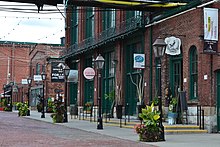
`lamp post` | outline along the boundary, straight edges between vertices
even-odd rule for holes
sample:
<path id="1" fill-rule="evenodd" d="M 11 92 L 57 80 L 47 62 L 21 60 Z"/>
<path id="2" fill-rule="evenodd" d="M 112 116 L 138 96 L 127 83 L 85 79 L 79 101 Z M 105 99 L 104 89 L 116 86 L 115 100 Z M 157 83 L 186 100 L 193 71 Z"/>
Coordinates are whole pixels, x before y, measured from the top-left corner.
<path id="1" fill-rule="evenodd" d="M 161 85 L 161 58 L 163 57 L 166 45 L 166 44 L 163 39 L 159 38 L 157 38 L 153 44 L 153 48 L 156 60 L 157 59 L 158 59 L 157 66 L 156 66 L 158 70 L 158 91 L 159 107 L 160 114 L 159 125 L 160 129 L 161 127 L 161 132 L 160 139 L 161 141 L 165 141 L 164 132 L 164 127 L 162 123 L 162 95 L 161 88 L 162 90 Z"/>
<path id="2" fill-rule="evenodd" d="M 65 79 L 65 84 L 64 97 L 65 95 L 64 100 L 64 109 L 65 107 L 64 116 L 64 122 L 68 122 L 67 107 L 67 82 L 69 81 L 67 81 L 70 71 L 70 69 L 66 64 L 63 70 L 64 75 Z"/>
<path id="3" fill-rule="evenodd" d="M 44 84 L 45 84 L 46 76 L 47 76 L 45 72 L 44 71 L 41 73 L 41 77 L 43 82 L 42 86 L 43 85 L 43 90 L 42 94 L 43 92 L 42 97 L 42 113 L 41 118 L 45 118 L 45 110 L 44 109 L 45 105 L 44 92 L 45 85 Z"/>
<path id="4" fill-rule="evenodd" d="M 102 92 L 101 87 L 101 71 L 103 68 L 104 63 L 105 61 L 103 57 L 99 54 L 96 59 L 95 61 L 98 72 L 98 89 L 99 87 L 98 92 L 98 113 L 99 111 L 98 118 L 98 122 L 97 129 L 103 129 L 102 113 L 102 107 L 101 94 L 101 90 Z"/>
<path id="5" fill-rule="evenodd" d="M 28 104 L 28 109 L 27 116 L 30 116 L 30 107 L 29 109 L 30 105 L 30 89 L 32 81 L 32 78 L 30 77 L 29 76 L 27 80 L 28 86 L 28 102 L 27 106 Z M 22 99 L 23 99 L 23 98 L 22 97 Z"/>

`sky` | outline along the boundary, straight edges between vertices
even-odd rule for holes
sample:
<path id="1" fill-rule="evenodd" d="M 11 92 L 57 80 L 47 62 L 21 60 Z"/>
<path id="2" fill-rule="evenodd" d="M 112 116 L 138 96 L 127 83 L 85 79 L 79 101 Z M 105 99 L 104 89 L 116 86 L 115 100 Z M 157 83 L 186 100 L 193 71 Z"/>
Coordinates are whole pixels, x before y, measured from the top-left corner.
<path id="1" fill-rule="evenodd" d="M 52 6 L 44 5 L 43 10 L 38 13 L 38 9 L 36 5 L 32 4 L 21 3 L 5 2 L 0 2 L 0 41 L 5 41 L 28 42 L 39 43 L 56 44 L 60 44 L 60 39 L 61 37 L 65 37 L 65 25 L 64 12 L 63 5 L 59 5 L 57 10 L 57 6 Z"/>

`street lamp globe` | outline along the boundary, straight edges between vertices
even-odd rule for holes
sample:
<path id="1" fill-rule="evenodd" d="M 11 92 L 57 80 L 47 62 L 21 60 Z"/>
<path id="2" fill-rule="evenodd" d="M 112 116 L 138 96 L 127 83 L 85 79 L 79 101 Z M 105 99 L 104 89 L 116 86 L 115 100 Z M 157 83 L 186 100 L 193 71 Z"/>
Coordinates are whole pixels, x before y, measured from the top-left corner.
<path id="1" fill-rule="evenodd" d="M 153 48 L 154 52 L 156 58 L 160 58 L 163 57 L 165 50 L 165 49 L 167 45 L 165 42 L 162 38 L 157 38 L 153 44 Z"/>
<path id="2" fill-rule="evenodd" d="M 32 82 L 32 78 L 30 77 L 28 77 L 27 82 L 29 86 L 30 86 Z"/>
<path id="3" fill-rule="evenodd" d="M 95 61 L 97 69 L 103 69 L 104 64 L 105 60 L 104 59 L 101 55 L 102 54 L 99 54 L 96 59 Z"/>
<path id="4" fill-rule="evenodd" d="M 44 71 L 41 73 L 41 77 L 43 81 L 45 80 L 47 75 L 46 74 Z"/>
<path id="5" fill-rule="evenodd" d="M 66 64 L 63 70 L 64 76 L 67 77 L 68 77 L 70 72 L 70 69 Z"/>

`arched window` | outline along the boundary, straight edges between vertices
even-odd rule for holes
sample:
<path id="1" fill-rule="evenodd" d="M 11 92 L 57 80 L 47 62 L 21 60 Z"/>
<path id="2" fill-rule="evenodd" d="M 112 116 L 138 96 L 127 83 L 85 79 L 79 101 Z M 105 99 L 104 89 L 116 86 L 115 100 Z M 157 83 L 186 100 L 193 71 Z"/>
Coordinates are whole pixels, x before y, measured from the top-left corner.
<path id="1" fill-rule="evenodd" d="M 190 67 L 190 99 L 193 100 L 197 99 L 198 97 L 198 57 L 197 50 L 196 46 L 191 46 L 190 50 L 189 54 L 190 52 L 190 57 L 189 55 L 190 61 L 189 59 L 190 63 L 189 61 Z"/>

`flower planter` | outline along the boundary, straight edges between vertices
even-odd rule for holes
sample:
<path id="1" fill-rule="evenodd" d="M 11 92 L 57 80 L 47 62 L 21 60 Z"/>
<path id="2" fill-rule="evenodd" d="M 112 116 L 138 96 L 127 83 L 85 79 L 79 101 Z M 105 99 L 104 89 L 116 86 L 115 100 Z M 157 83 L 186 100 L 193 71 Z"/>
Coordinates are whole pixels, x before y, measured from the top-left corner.
<path id="1" fill-rule="evenodd" d="M 139 117 L 139 114 L 142 113 L 142 109 L 146 107 L 145 105 L 137 105 L 138 115 L 138 119 L 141 120 L 143 119 Z"/>
<path id="2" fill-rule="evenodd" d="M 172 125 L 175 124 L 177 116 L 177 113 L 172 112 L 168 112 L 168 124 Z"/>
<path id="3" fill-rule="evenodd" d="M 117 105 L 116 108 L 116 116 L 118 119 L 122 119 L 122 109 L 123 105 Z"/>

